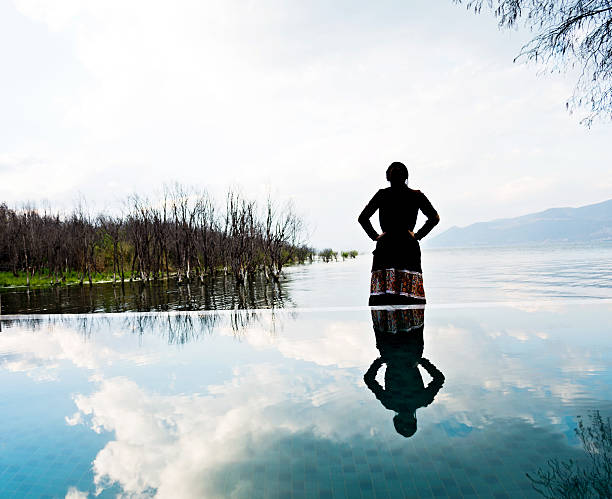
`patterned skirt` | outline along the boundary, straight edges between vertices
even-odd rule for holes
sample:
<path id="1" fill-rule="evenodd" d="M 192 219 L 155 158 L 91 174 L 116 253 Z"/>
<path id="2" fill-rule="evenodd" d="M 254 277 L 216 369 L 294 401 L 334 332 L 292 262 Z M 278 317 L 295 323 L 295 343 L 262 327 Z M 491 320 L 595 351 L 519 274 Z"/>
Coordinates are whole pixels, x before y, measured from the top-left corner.
<path id="1" fill-rule="evenodd" d="M 369 305 L 374 306 L 378 305 L 425 304 L 426 302 L 422 275 L 420 246 L 418 241 L 412 237 L 408 236 L 400 237 L 387 235 L 378 240 L 374 254 L 371 277 Z"/>

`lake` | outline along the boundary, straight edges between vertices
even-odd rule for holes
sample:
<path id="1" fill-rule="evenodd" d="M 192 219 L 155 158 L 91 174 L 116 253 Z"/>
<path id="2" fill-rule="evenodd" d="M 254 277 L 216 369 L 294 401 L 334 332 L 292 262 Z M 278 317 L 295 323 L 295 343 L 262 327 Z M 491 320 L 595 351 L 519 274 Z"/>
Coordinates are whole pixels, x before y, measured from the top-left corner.
<path id="1" fill-rule="evenodd" d="M 5 497 L 301 497 L 541 497 L 526 474 L 536 479 L 550 459 L 570 460 L 588 472 L 601 465 L 606 453 L 589 462 L 577 429 L 605 429 L 582 434 L 591 449 L 601 449 L 610 435 L 598 420 L 612 415 L 612 340 L 609 326 L 612 309 L 612 245 L 424 251 L 426 308 L 368 309 L 369 256 L 330 264 L 317 263 L 288 269 L 286 280 L 278 287 L 259 282 L 238 294 L 230 281 L 178 288 L 170 286 L 128 287 L 117 295 L 113 287 L 52 291 L 4 293 L 0 340 L 0 496 Z M 550 484 L 560 483 L 553 472 Z"/>

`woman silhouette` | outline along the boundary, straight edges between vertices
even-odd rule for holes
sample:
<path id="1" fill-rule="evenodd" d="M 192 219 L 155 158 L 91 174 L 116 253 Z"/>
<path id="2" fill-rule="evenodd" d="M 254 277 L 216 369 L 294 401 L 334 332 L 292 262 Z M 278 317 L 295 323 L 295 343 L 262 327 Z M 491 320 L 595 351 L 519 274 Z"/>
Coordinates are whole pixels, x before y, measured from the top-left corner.
<path id="1" fill-rule="evenodd" d="M 425 304 L 425 295 L 423 285 L 420 248 L 419 241 L 429 233 L 438 223 L 440 219 L 438 214 L 422 191 L 410 189 L 407 185 L 408 172 L 404 163 L 394 162 L 387 168 L 386 177 L 390 183 L 390 187 L 378 191 L 359 215 L 358 220 L 370 238 L 376 242 L 372 268 L 369 305 L 410 304 Z M 382 233 L 378 234 L 369 220 L 378 209 Z M 416 233 L 413 232 L 419 209 L 428 219 Z"/>

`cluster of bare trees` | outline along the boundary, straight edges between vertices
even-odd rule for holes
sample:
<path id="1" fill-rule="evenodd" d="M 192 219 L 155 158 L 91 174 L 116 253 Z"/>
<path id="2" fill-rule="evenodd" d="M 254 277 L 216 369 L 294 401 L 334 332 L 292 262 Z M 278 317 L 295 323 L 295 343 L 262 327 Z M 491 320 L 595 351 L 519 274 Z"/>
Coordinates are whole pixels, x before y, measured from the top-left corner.
<path id="1" fill-rule="evenodd" d="M 76 273 L 81 284 L 86 278 L 90 283 L 97 274 L 112 274 L 113 282 L 138 279 L 144 281 L 175 277 L 180 282 L 198 280 L 220 271 L 233 274 L 238 282 L 243 282 L 262 271 L 269 280 L 278 280 L 284 267 L 291 262 L 301 263 L 313 257 L 313 250 L 303 243 L 304 226 L 290 204 L 280 206 L 269 197 L 263 207 L 234 190 L 229 191 L 221 210 L 206 192 L 197 192 L 179 185 L 164 189 L 161 198 L 152 200 L 133 195 L 128 201 L 122 215 L 91 215 L 81 205 L 67 216 L 37 210 L 30 205 L 18 210 L 0 204 L 0 269 L 12 271 L 15 276 L 25 273 L 27 284 L 35 273 L 47 275 L 55 285 L 61 283 L 69 273 Z"/>

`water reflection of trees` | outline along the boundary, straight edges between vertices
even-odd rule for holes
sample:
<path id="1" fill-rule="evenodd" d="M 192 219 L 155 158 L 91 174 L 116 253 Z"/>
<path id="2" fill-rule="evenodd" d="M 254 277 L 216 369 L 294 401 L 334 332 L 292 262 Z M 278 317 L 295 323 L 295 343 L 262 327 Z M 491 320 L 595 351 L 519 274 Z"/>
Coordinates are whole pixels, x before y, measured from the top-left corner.
<path id="1" fill-rule="evenodd" d="M 87 340 L 99 332 L 120 330 L 140 335 L 161 335 L 167 339 L 168 344 L 184 344 L 213 335 L 215 330 L 229 327 L 236 337 L 240 338 L 247 334 L 249 328 L 260 327 L 273 336 L 282 329 L 285 321 L 297 319 L 297 312 L 287 311 L 281 314 L 271 310 L 236 309 L 229 311 L 208 311 L 204 313 L 186 312 L 156 313 L 77 316 L 52 315 L 46 318 L 32 317 L 5 319 L 1 321 L 5 328 L 19 327 L 34 331 L 50 326 L 54 327 L 61 326 L 77 331 Z"/>
<path id="2" fill-rule="evenodd" d="M 7 314 L 34 313 L 87 313 L 136 311 L 141 312 L 179 310 L 183 311 L 264 308 L 282 308 L 294 305 L 286 289 L 286 282 L 270 282 L 262 275 L 257 275 L 247 282 L 240 284 L 229 274 L 205 278 L 196 284 L 186 283 L 179 285 L 171 281 L 125 283 L 124 285 L 101 284 L 91 287 L 74 286 L 6 293 L 2 293 L 2 313 Z"/>
<path id="3" fill-rule="evenodd" d="M 543 496 L 550 499 L 567 498 L 612 498 L 612 431 L 610 418 L 604 419 L 597 410 L 588 416 L 589 421 L 585 423 L 584 418 L 578 417 L 578 426 L 575 430 L 576 434 L 580 440 L 585 454 L 585 459 L 579 462 L 574 460 L 561 461 L 555 458 L 549 460 L 547 468 L 537 470 L 534 475 L 526 474 L 535 490 Z"/>

